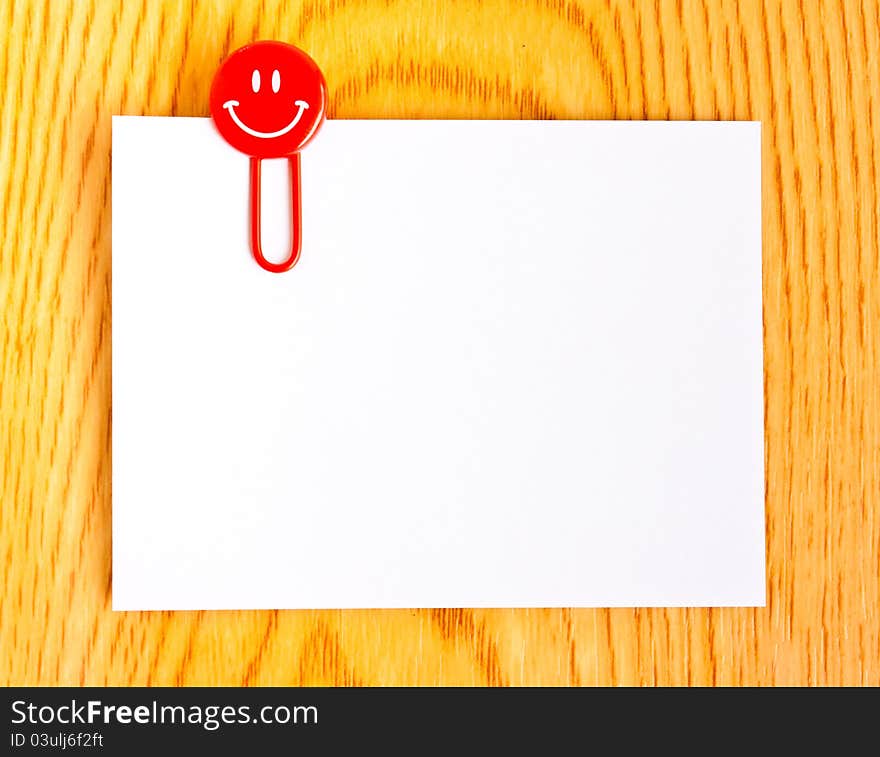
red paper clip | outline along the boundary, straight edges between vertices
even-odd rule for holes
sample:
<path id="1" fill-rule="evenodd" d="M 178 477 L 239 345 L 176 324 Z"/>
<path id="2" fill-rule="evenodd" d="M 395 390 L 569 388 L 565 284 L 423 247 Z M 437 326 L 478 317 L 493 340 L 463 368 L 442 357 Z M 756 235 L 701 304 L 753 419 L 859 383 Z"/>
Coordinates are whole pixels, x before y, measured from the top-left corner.
<path id="1" fill-rule="evenodd" d="M 327 92 L 325 80 L 316 63 L 302 51 L 291 45 L 274 41 L 261 41 L 239 48 L 224 61 L 214 77 L 210 95 L 210 108 L 214 122 L 221 135 L 232 147 L 250 156 L 250 203 L 252 252 L 258 264 L 268 271 L 279 273 L 291 269 L 298 261 L 301 248 L 300 151 L 315 135 L 324 121 Z M 263 159 L 285 157 L 289 160 L 291 192 L 291 250 L 284 262 L 272 263 L 263 256 L 261 241 L 261 163 Z"/>

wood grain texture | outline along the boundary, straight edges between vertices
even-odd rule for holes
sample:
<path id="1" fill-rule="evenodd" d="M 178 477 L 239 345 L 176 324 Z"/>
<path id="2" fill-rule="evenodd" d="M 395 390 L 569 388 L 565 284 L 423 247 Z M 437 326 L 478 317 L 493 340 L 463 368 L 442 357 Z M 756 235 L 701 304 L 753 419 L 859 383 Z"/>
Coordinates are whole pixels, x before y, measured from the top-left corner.
<path id="1" fill-rule="evenodd" d="M 213 2 L 0 1 L 0 550 L 0 684 L 880 684 L 880 256 L 878 250 L 880 127 L 880 17 L 877 0 L 677 0 L 526 0 Z M 208 115 L 208 87 L 218 63 L 230 50 L 258 38 L 280 38 L 301 46 L 320 61 L 330 85 L 330 117 L 759 119 L 763 124 L 763 209 L 768 605 L 763 609 L 485 610 L 113 613 L 110 609 L 110 328 L 110 114 Z"/>

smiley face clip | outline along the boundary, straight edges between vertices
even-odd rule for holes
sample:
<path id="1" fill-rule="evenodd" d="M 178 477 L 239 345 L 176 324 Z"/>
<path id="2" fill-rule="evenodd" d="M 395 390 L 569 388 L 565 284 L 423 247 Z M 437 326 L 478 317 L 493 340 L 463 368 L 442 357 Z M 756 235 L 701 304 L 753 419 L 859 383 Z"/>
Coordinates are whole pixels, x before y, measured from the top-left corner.
<path id="1" fill-rule="evenodd" d="M 213 80 L 210 96 L 210 108 L 213 120 L 221 136 L 234 148 L 250 157 L 250 201 L 252 253 L 258 264 L 268 271 L 278 273 L 291 269 L 298 261 L 301 248 L 300 151 L 315 135 L 324 121 L 327 92 L 325 80 L 318 66 L 306 53 L 291 45 L 275 41 L 261 41 L 239 48 L 223 62 Z M 261 161 L 268 158 L 288 158 L 290 171 L 292 224 L 290 253 L 284 261 L 275 264 L 264 257 L 261 246 Z"/>

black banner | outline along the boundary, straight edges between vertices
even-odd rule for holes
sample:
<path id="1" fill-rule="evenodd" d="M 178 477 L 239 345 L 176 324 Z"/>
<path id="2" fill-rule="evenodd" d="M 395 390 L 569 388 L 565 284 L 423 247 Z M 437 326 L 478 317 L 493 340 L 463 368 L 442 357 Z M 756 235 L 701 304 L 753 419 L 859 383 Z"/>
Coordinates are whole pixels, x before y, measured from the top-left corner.
<path id="1" fill-rule="evenodd" d="M 343 747 L 416 751 L 454 748 L 469 753 L 478 748 L 515 747 L 517 752 L 529 747 L 541 753 L 578 744 L 585 749 L 613 743 L 622 748 L 639 743 L 680 748 L 707 738 L 726 745 L 756 746 L 756 734 L 781 733 L 787 746 L 807 734 L 815 747 L 823 728 L 834 734 L 831 742 L 839 749 L 843 739 L 863 733 L 876 740 L 876 719 L 880 706 L 879 690 L 605 689 L 455 689 L 199 688 L 177 689 L 143 688 L 4 689 L 4 732 L 0 754 L 82 752 L 118 754 L 170 748 L 174 754 L 195 747 L 207 754 L 213 748 L 232 753 L 255 748 L 313 748 L 324 754 Z M 707 752 L 716 750 L 709 742 L 703 742 Z"/>

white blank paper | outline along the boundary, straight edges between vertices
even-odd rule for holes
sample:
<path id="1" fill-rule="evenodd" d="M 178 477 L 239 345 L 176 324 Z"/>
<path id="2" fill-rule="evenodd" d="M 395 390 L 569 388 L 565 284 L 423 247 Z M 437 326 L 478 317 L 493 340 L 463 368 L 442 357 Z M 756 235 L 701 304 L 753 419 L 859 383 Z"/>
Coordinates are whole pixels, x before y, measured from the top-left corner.
<path id="1" fill-rule="evenodd" d="M 764 595 L 760 127 L 757 123 L 382 121 L 330 121 L 302 154 L 303 251 L 300 264 L 284 275 L 258 268 L 249 251 L 248 158 L 225 144 L 208 119 L 117 117 L 113 119 L 113 603 L 114 609 L 763 605 Z M 287 173 L 283 161 L 264 163 L 264 233 L 269 257 L 286 256 Z"/>

